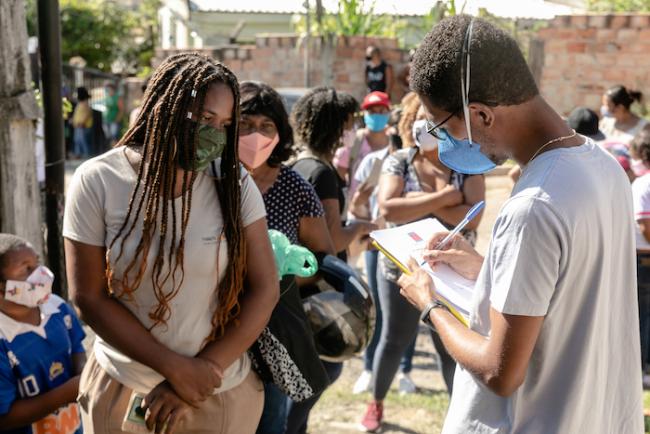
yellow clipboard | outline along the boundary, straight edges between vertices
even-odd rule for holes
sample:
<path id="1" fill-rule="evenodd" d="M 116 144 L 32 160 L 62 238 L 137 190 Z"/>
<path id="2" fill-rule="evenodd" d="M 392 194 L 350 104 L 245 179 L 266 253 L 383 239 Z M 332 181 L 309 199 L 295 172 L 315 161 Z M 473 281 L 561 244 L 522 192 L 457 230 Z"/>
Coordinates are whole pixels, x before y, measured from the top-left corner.
<path id="1" fill-rule="evenodd" d="M 371 244 L 380 251 L 390 260 L 405 274 L 410 275 L 411 273 L 409 269 L 392 255 L 387 251 L 379 244 L 374 240 L 373 240 Z M 469 324 L 467 320 L 463 315 L 458 312 L 456 308 L 451 305 L 447 300 L 440 296 L 440 301 L 447 307 L 454 317 L 455 317 L 464 325 L 469 328 Z"/>

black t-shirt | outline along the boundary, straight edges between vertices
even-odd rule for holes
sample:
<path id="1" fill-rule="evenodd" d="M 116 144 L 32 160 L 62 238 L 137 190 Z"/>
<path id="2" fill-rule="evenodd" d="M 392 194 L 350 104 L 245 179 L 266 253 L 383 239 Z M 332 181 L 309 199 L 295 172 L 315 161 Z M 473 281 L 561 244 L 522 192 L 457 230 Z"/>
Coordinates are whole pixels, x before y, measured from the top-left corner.
<path id="1" fill-rule="evenodd" d="M 338 199 L 339 203 L 339 211 L 344 218 L 343 214 L 345 207 L 345 198 L 344 181 L 333 167 L 315 158 L 308 157 L 297 160 L 293 165 L 292 169 L 299 174 L 313 186 L 316 193 L 321 201 L 328 199 Z M 345 250 L 336 255 L 345 261 L 346 255 Z"/>
<path id="2" fill-rule="evenodd" d="M 295 162 L 292 168 L 312 185 L 318 196 L 321 201 L 328 199 L 339 199 L 339 210 L 342 214 L 345 207 L 345 200 L 344 181 L 333 167 L 315 158 L 308 157 L 299 160 Z"/>
<path id="3" fill-rule="evenodd" d="M 382 60 L 380 64 L 376 66 L 372 66 L 369 64 L 366 65 L 366 76 L 368 89 L 370 92 L 374 91 L 378 91 L 385 92 L 387 87 L 386 76 L 386 70 L 388 66 L 386 62 Z"/>

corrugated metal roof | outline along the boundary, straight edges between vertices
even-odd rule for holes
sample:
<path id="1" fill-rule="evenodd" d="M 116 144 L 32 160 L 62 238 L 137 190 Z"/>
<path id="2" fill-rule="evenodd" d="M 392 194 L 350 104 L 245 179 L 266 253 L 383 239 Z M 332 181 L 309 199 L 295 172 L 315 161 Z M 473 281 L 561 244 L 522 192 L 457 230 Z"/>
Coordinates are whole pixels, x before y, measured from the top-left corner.
<path id="1" fill-rule="evenodd" d="M 465 2 L 464 11 L 471 14 L 476 14 L 480 8 L 485 8 L 491 13 L 499 16 L 511 18 L 532 18 L 547 19 L 557 15 L 564 15 L 579 11 L 566 5 L 544 0 L 466 0 L 468 1 L 457 0 L 456 5 L 459 10 Z M 235 2 L 222 0 L 191 0 L 202 11 L 249 13 L 304 13 L 304 0 L 239 0 Z M 374 12 L 381 14 L 412 15 L 423 15 L 428 13 L 435 1 L 413 0 L 383 0 L 375 2 Z M 323 6 L 329 11 L 337 11 L 338 0 L 323 0 Z M 310 0 L 311 6 L 315 4 L 315 0 Z M 371 1 L 367 1 L 368 6 L 373 3 Z"/>

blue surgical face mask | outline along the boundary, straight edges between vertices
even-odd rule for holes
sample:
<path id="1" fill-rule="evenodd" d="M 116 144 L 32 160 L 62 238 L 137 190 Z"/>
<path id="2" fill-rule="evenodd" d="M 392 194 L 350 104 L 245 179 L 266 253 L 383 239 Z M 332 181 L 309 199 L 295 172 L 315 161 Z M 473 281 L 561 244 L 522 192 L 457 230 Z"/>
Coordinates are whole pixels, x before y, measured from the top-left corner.
<path id="1" fill-rule="evenodd" d="M 368 129 L 374 132 L 378 132 L 383 130 L 386 126 L 388 122 L 390 114 L 388 113 L 364 113 L 364 121 Z"/>
<path id="2" fill-rule="evenodd" d="M 458 140 L 451 136 L 444 128 L 440 128 L 438 132 L 440 139 L 438 143 L 438 149 L 440 161 L 455 172 L 471 175 L 482 174 L 495 168 L 496 164 L 480 151 L 480 145 L 467 139 Z"/>
<path id="3" fill-rule="evenodd" d="M 467 64 L 464 77 L 461 67 L 461 86 L 464 117 L 465 121 L 468 138 L 460 140 L 454 138 L 443 128 L 439 129 L 438 134 L 440 138 L 438 145 L 440 161 L 448 167 L 456 172 L 470 175 L 482 174 L 495 168 L 496 164 L 480 151 L 480 145 L 472 140 L 470 120 L 469 103 L 470 63 L 469 48 L 471 40 L 473 21 L 472 19 L 468 28 L 466 36 L 466 42 L 467 48 L 464 43 L 463 51 L 466 51 Z"/>

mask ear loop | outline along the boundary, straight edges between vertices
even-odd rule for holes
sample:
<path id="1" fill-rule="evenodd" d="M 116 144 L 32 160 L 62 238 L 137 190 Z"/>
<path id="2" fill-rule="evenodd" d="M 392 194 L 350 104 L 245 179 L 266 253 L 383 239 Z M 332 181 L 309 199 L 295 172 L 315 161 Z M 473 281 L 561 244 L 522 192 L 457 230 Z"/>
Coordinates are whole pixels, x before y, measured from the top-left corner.
<path id="1" fill-rule="evenodd" d="M 472 32 L 474 19 L 472 18 L 468 27 L 463 47 L 463 51 L 466 56 L 466 63 L 465 74 L 463 74 L 461 63 L 461 87 L 463 107 L 463 112 L 465 120 L 468 139 L 471 145 L 473 144 L 470 121 L 469 116 L 470 116 L 469 107 L 469 94 L 470 72 L 470 51 Z"/>

